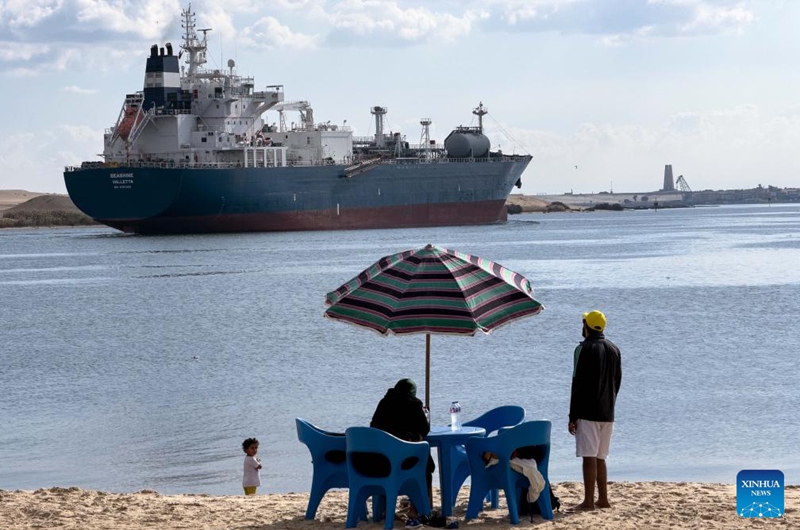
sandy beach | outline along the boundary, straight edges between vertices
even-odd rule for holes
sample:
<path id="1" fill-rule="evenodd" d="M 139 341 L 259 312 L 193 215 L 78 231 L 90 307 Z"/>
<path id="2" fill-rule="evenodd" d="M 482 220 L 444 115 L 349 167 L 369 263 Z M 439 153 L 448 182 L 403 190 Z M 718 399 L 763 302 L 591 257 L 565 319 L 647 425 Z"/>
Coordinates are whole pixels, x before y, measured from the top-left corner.
<path id="1" fill-rule="evenodd" d="M 51 488 L 34 491 L 0 491 L 0 527 L 7 530 L 49 528 L 98 530 L 103 529 L 235 529 L 262 530 L 277 529 L 322 530 L 343 529 L 346 517 L 347 491 L 334 489 L 325 496 L 314 521 L 305 521 L 303 516 L 308 498 L 308 493 L 269 494 L 253 496 L 162 495 L 154 491 L 120 494 L 69 488 Z M 576 512 L 570 508 L 581 500 L 582 484 L 578 482 L 557 483 L 554 488 L 562 503 L 562 509 L 551 523 L 536 515 L 532 523 L 526 515 L 517 526 L 509 524 L 502 499 L 500 509 L 483 511 L 478 519 L 468 522 L 463 521 L 469 492 L 462 490 L 452 520 L 458 520 L 461 528 L 480 529 L 503 529 L 536 527 L 592 530 L 679 529 L 800 528 L 797 509 L 800 504 L 800 486 L 787 486 L 785 490 L 785 518 L 779 519 L 743 520 L 736 515 L 735 486 L 724 484 L 647 482 L 641 483 L 618 482 L 609 484 L 613 508 L 591 512 Z M 359 529 L 381 529 L 383 524 L 361 522 Z M 394 528 L 403 529 L 404 525 L 398 519 Z"/>

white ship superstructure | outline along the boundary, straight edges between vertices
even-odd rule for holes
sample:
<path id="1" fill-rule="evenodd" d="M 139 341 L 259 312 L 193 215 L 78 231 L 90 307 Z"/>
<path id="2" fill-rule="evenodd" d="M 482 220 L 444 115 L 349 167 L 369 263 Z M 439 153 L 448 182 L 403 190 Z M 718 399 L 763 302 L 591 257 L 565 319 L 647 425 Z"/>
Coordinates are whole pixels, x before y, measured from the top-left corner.
<path id="1" fill-rule="evenodd" d="M 228 60 L 227 70 L 206 69 L 207 34 L 210 29 L 196 30 L 195 16 L 190 7 L 182 12 L 183 42 L 180 54 L 176 55 L 170 43 L 161 48 L 154 44 L 148 57 L 142 92 L 127 95 L 115 126 L 106 132 L 103 157 L 107 163 L 164 163 L 183 166 L 260 167 L 329 163 L 348 164 L 352 161 L 352 132 L 346 127 L 313 123 L 313 113 L 307 101 L 285 105 L 282 85 L 268 85 L 262 90 L 256 90 L 254 78 L 237 75 L 235 61 Z M 267 125 L 262 116 L 269 109 L 280 110 L 296 110 L 301 112 L 301 123 L 290 130 Z M 179 59 L 185 55 L 185 65 L 179 67 Z"/>

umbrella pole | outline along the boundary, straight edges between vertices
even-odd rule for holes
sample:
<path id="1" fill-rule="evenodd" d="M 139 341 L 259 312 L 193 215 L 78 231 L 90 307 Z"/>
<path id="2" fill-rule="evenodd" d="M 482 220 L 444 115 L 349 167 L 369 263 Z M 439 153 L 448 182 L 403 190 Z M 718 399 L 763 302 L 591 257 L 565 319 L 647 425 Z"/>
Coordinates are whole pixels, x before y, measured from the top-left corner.
<path id="1" fill-rule="evenodd" d="M 430 397 L 430 344 L 431 338 L 429 333 L 426 333 L 426 361 L 425 384 L 425 404 L 426 408 L 430 411 L 430 405 L 429 401 Z"/>

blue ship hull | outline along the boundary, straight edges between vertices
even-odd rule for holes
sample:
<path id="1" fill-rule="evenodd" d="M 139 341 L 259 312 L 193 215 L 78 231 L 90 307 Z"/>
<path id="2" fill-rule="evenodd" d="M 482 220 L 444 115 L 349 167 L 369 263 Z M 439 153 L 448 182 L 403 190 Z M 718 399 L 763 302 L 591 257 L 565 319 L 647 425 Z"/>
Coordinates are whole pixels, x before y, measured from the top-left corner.
<path id="1" fill-rule="evenodd" d="M 529 155 L 486 159 L 427 162 L 414 159 L 377 165 L 361 173 L 346 178 L 344 165 L 295 167 L 242 168 L 160 167 L 101 167 L 67 170 L 64 174 L 67 190 L 75 205 L 93 219 L 122 231 L 148 234 L 354 229 L 465 225 L 496 223 L 506 219 L 505 201 L 530 161 Z"/>

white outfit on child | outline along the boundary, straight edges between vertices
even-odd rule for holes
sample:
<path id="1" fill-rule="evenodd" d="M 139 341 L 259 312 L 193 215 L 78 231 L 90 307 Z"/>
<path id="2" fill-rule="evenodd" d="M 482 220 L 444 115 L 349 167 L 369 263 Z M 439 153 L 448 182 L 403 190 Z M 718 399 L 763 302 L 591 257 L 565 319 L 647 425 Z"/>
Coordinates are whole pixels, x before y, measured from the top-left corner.
<path id="1" fill-rule="evenodd" d="M 260 464 L 259 460 L 255 457 L 245 455 L 243 467 L 243 487 L 257 487 L 261 486 L 260 470 L 257 468 Z"/>

